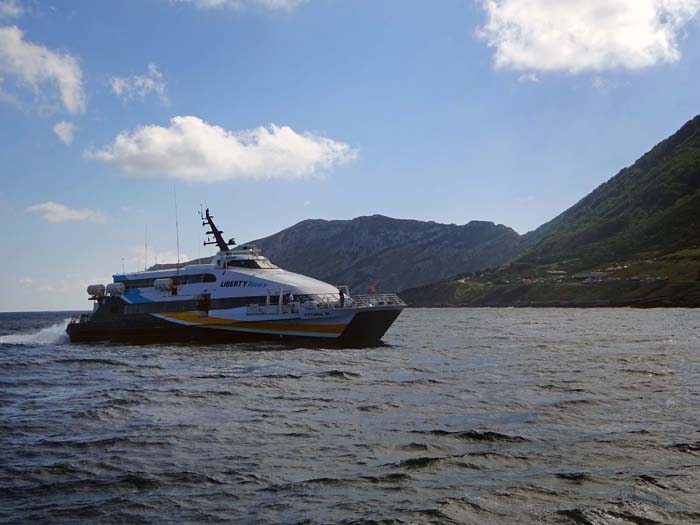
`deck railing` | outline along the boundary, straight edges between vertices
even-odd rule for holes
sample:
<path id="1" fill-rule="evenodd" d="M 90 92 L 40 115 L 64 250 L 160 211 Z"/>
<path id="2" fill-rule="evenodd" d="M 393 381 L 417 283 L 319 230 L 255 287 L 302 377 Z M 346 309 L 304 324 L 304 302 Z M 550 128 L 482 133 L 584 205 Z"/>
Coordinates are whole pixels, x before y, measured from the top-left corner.
<path id="1" fill-rule="evenodd" d="M 345 297 L 344 301 L 321 302 L 317 304 L 317 308 L 348 308 L 352 307 L 385 306 L 395 305 L 396 306 L 406 306 L 406 303 L 395 294 L 359 294 Z"/>
<path id="2" fill-rule="evenodd" d="M 406 306 L 406 304 L 397 294 L 361 294 L 357 295 L 352 295 L 351 298 L 355 305 L 360 306 L 385 306 L 389 305 Z"/>
<path id="3" fill-rule="evenodd" d="M 328 310 L 346 308 L 360 308 L 386 306 L 406 306 L 406 303 L 395 294 L 362 294 L 358 295 L 346 296 L 343 302 L 339 301 L 321 302 L 316 303 L 310 311 L 321 309 L 322 310 Z M 273 303 L 269 305 L 262 305 L 254 304 L 248 306 L 248 315 L 290 314 L 303 312 L 307 310 L 304 303 L 293 302 L 280 305 Z"/>

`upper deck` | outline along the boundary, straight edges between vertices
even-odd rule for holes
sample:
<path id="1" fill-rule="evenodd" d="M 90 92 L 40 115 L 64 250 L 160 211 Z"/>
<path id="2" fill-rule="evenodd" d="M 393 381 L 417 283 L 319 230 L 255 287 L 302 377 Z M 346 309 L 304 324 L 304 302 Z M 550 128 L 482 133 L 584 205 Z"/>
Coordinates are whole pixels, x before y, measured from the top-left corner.
<path id="1" fill-rule="evenodd" d="M 280 270 L 278 266 L 274 264 L 266 257 L 261 254 L 261 250 L 253 245 L 246 245 L 236 249 L 217 253 L 209 263 L 201 263 L 176 265 L 172 268 L 154 269 L 116 274 L 112 276 L 115 283 L 121 282 L 128 283 L 144 280 L 151 280 L 163 278 L 177 278 L 182 277 L 185 281 L 188 275 L 202 274 L 216 270 L 235 269 L 244 268 L 258 270 Z"/>

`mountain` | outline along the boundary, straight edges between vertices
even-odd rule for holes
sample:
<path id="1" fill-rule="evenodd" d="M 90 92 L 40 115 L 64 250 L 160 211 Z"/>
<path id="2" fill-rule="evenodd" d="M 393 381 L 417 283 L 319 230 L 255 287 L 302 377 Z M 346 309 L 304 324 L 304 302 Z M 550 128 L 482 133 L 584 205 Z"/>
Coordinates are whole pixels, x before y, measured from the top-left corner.
<path id="1" fill-rule="evenodd" d="M 349 285 L 352 293 L 366 292 L 371 282 L 376 282 L 380 291 L 396 291 L 436 281 L 461 272 L 478 270 L 491 266 L 501 265 L 522 249 L 520 236 L 513 230 L 505 226 L 483 221 L 472 221 L 465 225 L 444 224 L 391 218 L 379 215 L 359 217 L 351 220 L 306 220 L 268 237 L 254 241 L 273 262 L 288 270 L 302 273 L 339 285 Z"/>
<path id="2" fill-rule="evenodd" d="M 481 270 L 485 268 L 504 264 L 525 247 L 520 235 L 510 228 L 485 221 L 472 221 L 464 225 L 447 224 L 391 218 L 380 215 L 358 217 L 351 220 L 328 220 L 312 219 L 303 221 L 268 237 L 247 243 L 257 245 L 271 261 L 287 270 L 300 273 L 338 285 L 348 285 L 352 293 L 366 293 L 371 283 L 377 283 L 379 292 L 393 292 L 441 280 L 460 272 Z M 159 264 L 148 269 L 152 270 L 174 268 L 175 264 Z M 187 262 L 183 264 L 208 263 L 211 257 Z"/>
<path id="3" fill-rule="evenodd" d="M 560 262 L 573 269 L 587 268 L 601 263 L 623 259 L 645 252 L 658 254 L 667 253 L 697 245 L 700 240 L 700 129 L 700 115 L 691 120 L 672 136 L 659 144 L 629 167 L 622 170 L 575 205 L 533 233 L 542 239 L 515 260 L 520 263 L 539 265 Z"/>
<path id="4" fill-rule="evenodd" d="M 700 170 L 700 115 L 686 123 L 682 128 L 560 215 L 524 237 L 523 241 L 532 243 L 504 268 L 475 275 L 466 274 L 415 290 L 406 291 L 403 296 L 415 304 L 426 305 L 609 305 L 680 305 L 689 306 L 700 305 Z"/>

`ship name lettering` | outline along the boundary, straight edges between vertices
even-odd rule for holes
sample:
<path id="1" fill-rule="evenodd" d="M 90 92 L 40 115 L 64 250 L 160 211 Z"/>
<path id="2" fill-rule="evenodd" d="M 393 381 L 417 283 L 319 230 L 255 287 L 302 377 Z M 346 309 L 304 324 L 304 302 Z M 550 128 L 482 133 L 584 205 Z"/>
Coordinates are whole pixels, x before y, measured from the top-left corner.
<path id="1" fill-rule="evenodd" d="M 220 286 L 223 287 L 243 287 L 247 286 L 248 282 L 249 281 L 239 280 L 230 280 L 228 281 L 222 281 Z"/>

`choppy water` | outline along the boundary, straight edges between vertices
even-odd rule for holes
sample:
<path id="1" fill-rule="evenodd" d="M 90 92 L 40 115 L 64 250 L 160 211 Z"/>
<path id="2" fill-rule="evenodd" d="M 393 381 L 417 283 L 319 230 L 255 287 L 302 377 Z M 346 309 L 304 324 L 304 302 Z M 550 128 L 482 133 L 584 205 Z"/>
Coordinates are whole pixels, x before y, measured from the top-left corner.
<path id="1" fill-rule="evenodd" d="M 387 347 L 358 350 L 285 349 L 274 346 L 163 346 L 69 345 L 64 336 L 65 314 L 0 314 L 0 337 L 0 522 L 258 523 L 658 523 L 700 523 L 700 310 L 577 310 L 459 309 L 405 311 L 386 337 Z"/>

